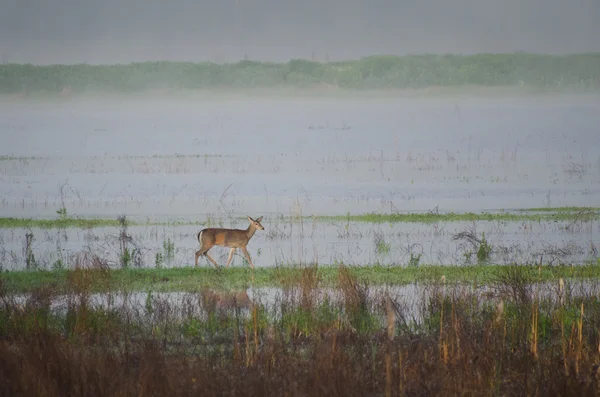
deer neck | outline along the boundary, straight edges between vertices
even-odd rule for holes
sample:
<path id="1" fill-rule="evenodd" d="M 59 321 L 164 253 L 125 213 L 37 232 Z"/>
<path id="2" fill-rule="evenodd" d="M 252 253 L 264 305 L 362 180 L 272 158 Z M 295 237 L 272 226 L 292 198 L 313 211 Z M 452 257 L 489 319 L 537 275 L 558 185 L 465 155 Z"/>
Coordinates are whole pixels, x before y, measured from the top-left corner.
<path id="1" fill-rule="evenodd" d="M 256 230 L 256 229 L 253 224 L 250 224 L 248 228 L 246 230 L 246 234 L 249 241 L 253 236 Z"/>

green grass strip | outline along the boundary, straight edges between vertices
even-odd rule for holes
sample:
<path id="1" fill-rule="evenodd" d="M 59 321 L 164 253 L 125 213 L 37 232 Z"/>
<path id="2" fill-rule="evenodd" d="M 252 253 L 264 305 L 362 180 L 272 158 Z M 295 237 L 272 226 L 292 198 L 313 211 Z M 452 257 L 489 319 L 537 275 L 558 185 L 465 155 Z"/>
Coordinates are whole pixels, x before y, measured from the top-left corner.
<path id="1" fill-rule="evenodd" d="M 325 216 L 320 215 L 303 217 L 302 220 L 311 220 L 315 218 L 320 221 L 331 222 L 395 223 L 399 222 L 414 223 L 425 223 L 471 221 L 533 221 L 537 222 L 548 221 L 591 221 L 600 219 L 600 209 L 593 207 L 561 207 L 557 208 L 543 208 L 516 210 L 512 212 L 484 213 L 457 213 L 453 212 L 445 213 L 394 213 L 390 214 L 370 213 L 353 215 Z M 10 218 L 0 218 L 0 228 L 67 228 L 72 227 L 79 228 L 112 227 L 121 226 L 118 219 L 70 217 L 63 217 L 56 219 Z M 177 226 L 194 225 L 210 227 L 221 227 L 220 219 L 211 219 L 211 222 L 169 221 L 141 221 L 127 220 L 127 226 Z M 274 219 L 284 222 L 297 221 L 296 217 L 288 217 L 282 215 Z M 236 218 L 245 221 L 245 217 Z M 223 227 L 226 227 L 223 221 Z"/>
<path id="2" fill-rule="evenodd" d="M 41 228 L 45 229 L 54 228 L 84 228 L 107 227 L 119 226 L 120 224 L 117 219 L 108 219 L 84 218 L 66 217 L 68 218 L 52 219 L 13 218 L 0 218 L 0 228 Z"/>
<path id="3" fill-rule="evenodd" d="M 219 270 L 207 267 L 196 268 L 190 267 L 163 269 L 122 269 L 91 273 L 89 288 L 95 292 L 122 291 L 153 291 L 157 292 L 198 291 L 206 287 L 226 290 L 253 287 L 282 287 L 300 284 L 303 268 L 295 266 L 290 267 L 260 268 L 253 271 L 248 268 L 240 267 Z M 542 266 L 540 274 L 536 265 L 494 265 L 448 266 L 424 265 L 417 267 L 383 266 L 348 266 L 349 271 L 356 276 L 358 281 L 373 285 L 402 285 L 418 282 L 426 283 L 441 280 L 443 275 L 447 284 L 464 283 L 475 283 L 485 285 L 492 283 L 504 274 L 512 266 L 533 282 L 557 280 L 561 278 L 570 279 L 596 279 L 600 277 L 600 261 L 599 263 L 573 266 Z M 42 287 L 46 287 L 65 292 L 73 289 L 76 277 L 72 270 L 59 270 L 57 271 L 21 271 L 5 272 L 0 275 L 1 289 L 8 293 L 23 293 L 30 292 Z M 321 286 L 337 286 L 339 267 L 335 265 L 318 266 L 317 271 Z"/>
<path id="4" fill-rule="evenodd" d="M 397 213 L 389 214 L 371 213 L 356 215 L 326 216 L 318 216 L 317 219 L 325 221 L 345 221 L 375 223 L 393 223 L 397 222 L 416 223 L 452 222 L 463 221 L 533 221 L 537 222 L 546 221 L 562 221 L 577 220 L 588 221 L 600 219 L 600 213 L 597 209 L 587 208 L 581 208 L 577 210 L 560 209 L 553 212 L 549 208 L 543 213 L 534 214 L 530 213 L 507 212 L 491 213 L 474 213 L 470 212 L 464 213 L 457 213 L 453 212 L 445 213 Z"/>

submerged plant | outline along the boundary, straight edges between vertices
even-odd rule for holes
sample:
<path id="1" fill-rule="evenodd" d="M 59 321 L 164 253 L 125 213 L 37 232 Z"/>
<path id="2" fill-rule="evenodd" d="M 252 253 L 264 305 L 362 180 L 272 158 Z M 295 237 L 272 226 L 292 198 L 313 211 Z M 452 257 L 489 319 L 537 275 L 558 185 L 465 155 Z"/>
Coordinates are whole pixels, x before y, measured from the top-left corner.
<path id="1" fill-rule="evenodd" d="M 488 261 L 491 255 L 492 251 L 492 247 L 487 241 L 485 237 L 485 233 L 482 233 L 482 237 L 480 241 L 479 242 L 479 246 L 477 250 L 477 256 L 478 262 L 484 262 Z"/>
<path id="2" fill-rule="evenodd" d="M 390 244 L 386 242 L 382 232 L 380 232 L 376 231 L 375 233 L 374 231 L 374 241 L 376 249 L 377 254 L 387 254 L 390 252 L 391 248 L 391 244 Z"/>
<path id="3" fill-rule="evenodd" d="M 409 267 L 418 267 L 420 262 L 421 256 L 423 254 L 419 254 L 415 255 L 412 253 L 411 252 L 410 257 L 408 264 Z"/>
<path id="4" fill-rule="evenodd" d="M 168 239 L 163 241 L 163 248 L 164 256 L 168 261 L 172 261 L 174 257 L 175 251 L 175 245 L 173 241 L 169 238 Z"/>

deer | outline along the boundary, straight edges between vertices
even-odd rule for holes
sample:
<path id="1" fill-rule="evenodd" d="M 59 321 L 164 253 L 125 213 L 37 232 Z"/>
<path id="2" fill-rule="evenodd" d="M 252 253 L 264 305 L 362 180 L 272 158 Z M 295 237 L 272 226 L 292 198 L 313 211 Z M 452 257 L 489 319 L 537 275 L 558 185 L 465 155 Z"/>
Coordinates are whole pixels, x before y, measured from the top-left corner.
<path id="1" fill-rule="evenodd" d="M 206 228 L 197 233 L 197 239 L 201 246 L 200 250 L 196 251 L 195 256 L 195 266 L 198 267 L 198 261 L 200 256 L 205 255 L 218 269 L 219 265 L 207 252 L 215 245 L 230 248 L 228 259 L 225 267 L 228 268 L 234 253 L 237 248 L 241 249 L 253 270 L 254 266 L 246 247 L 249 241 L 253 236 L 257 230 L 265 230 L 261 223 L 263 216 L 256 219 L 247 216 L 250 223 L 247 229 Z"/>

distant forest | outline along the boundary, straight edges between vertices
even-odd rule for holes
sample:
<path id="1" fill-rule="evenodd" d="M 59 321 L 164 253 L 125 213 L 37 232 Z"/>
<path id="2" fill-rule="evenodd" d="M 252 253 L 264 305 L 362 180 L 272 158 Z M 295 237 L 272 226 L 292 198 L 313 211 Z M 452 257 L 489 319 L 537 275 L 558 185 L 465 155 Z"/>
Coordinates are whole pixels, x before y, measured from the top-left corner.
<path id="1" fill-rule="evenodd" d="M 577 54 L 560 56 L 523 53 L 506 54 L 381 56 L 373 56 L 355 60 L 336 62 L 319 62 L 297 59 L 284 63 L 272 63 L 246 60 L 234 63 L 223 64 L 208 62 L 195 63 L 183 62 L 148 62 L 112 65 L 57 65 L 39 66 L 28 64 L 0 64 L 0 93 L 26 92 L 35 93 L 107 91 L 112 92 L 137 92 L 149 89 L 216 89 L 279 88 L 283 87 L 306 88 L 322 85 L 352 90 L 371 89 L 414 89 L 430 87 L 473 86 L 517 86 L 596 91 L 600 86 L 600 53 Z"/>

